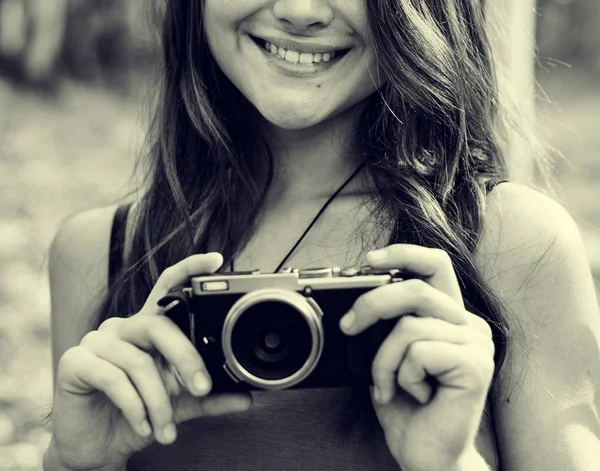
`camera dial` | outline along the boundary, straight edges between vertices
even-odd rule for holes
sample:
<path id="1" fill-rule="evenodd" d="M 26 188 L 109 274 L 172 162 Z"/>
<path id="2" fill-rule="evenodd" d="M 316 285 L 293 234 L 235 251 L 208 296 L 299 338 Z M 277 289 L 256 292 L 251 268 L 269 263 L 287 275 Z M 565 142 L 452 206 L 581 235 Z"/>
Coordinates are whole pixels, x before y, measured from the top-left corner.
<path id="1" fill-rule="evenodd" d="M 340 271 L 340 267 L 324 267 L 322 268 L 311 268 L 299 270 L 298 275 L 299 279 L 320 278 L 327 278 L 335 276 L 339 276 Z"/>

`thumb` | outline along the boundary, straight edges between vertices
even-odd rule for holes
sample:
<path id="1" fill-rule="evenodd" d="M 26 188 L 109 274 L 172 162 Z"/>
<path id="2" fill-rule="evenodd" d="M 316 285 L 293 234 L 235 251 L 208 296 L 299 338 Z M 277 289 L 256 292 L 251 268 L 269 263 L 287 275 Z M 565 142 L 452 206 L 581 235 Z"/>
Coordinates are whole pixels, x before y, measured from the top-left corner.
<path id="1" fill-rule="evenodd" d="M 175 422 L 180 423 L 196 418 L 206 416 L 216 416 L 243 412 L 249 409 L 252 405 L 252 396 L 248 393 L 217 394 L 199 398 L 192 395 L 188 391 L 183 391 L 177 398 L 174 406 Z"/>

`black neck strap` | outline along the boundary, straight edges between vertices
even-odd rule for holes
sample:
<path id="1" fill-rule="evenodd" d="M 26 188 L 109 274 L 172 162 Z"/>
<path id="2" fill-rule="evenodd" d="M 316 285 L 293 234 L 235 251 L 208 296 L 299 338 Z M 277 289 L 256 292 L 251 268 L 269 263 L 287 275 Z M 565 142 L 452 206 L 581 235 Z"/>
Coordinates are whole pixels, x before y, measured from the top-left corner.
<path id="1" fill-rule="evenodd" d="M 285 256 L 274 271 L 274 273 L 280 272 L 280 270 L 292 255 L 321 216 L 335 199 L 347 186 L 360 172 L 364 168 L 365 164 L 361 164 L 351 175 L 328 199 L 321 208 L 291 249 Z M 232 258 L 231 265 L 231 270 L 235 272 L 234 265 L 234 261 Z"/>

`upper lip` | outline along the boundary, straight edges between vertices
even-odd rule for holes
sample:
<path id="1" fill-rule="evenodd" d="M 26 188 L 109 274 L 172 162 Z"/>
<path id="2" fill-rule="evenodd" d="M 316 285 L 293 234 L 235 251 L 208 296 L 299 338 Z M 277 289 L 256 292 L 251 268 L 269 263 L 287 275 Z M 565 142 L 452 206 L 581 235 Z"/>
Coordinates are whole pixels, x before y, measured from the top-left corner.
<path id="1" fill-rule="evenodd" d="M 260 36 L 252 35 L 256 38 L 270 43 L 276 46 L 287 50 L 291 50 L 303 53 L 311 53 L 315 54 L 320 53 L 332 53 L 332 52 L 350 49 L 351 46 L 338 46 L 330 44 L 310 42 L 301 42 L 289 39 L 263 35 Z"/>

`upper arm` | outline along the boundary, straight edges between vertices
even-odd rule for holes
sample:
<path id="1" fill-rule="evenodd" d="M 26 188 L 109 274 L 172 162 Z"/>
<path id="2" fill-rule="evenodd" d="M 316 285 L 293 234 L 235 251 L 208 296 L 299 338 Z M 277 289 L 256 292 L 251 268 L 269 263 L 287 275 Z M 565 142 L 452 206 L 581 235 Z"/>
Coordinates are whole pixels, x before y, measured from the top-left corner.
<path id="1" fill-rule="evenodd" d="M 500 376 L 496 394 L 498 442 L 503 468 L 513 470 L 592 469 L 600 452 L 600 424 L 598 414 L 600 402 L 600 318 L 592 277 L 579 231 L 575 223 L 565 210 L 556 203 L 534 191 L 514 184 L 502 184 L 490 195 L 485 228 L 478 255 L 479 263 L 489 283 L 504 302 L 511 330 L 508 355 Z"/>
<path id="2" fill-rule="evenodd" d="M 66 350 L 78 344 L 83 336 L 93 328 L 95 315 L 104 298 L 107 285 L 109 241 L 111 228 L 115 207 L 111 206 L 82 212 L 67 220 L 61 227 L 54 238 L 49 252 L 49 271 L 51 295 L 51 322 L 53 369 L 55 375 L 58 361 Z"/>

